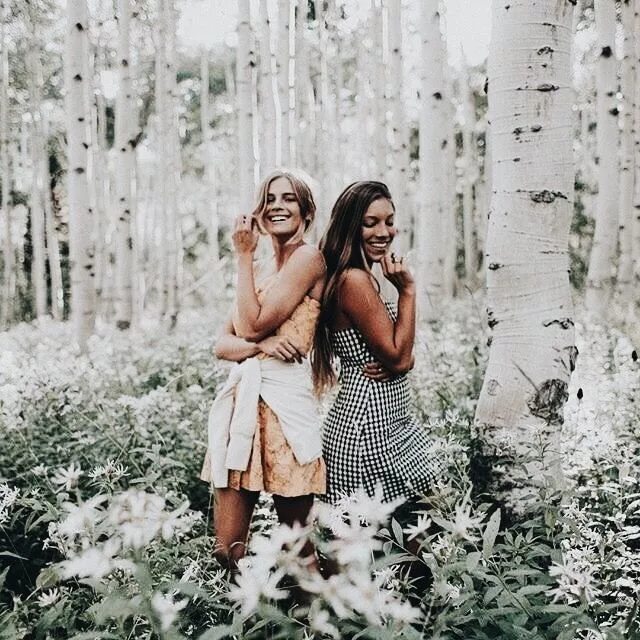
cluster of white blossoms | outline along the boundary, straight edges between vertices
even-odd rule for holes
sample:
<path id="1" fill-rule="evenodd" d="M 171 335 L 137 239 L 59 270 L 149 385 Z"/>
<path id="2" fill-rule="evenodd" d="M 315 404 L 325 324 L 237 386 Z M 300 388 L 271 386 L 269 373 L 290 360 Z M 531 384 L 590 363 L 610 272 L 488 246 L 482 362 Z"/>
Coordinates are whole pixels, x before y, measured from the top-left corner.
<path id="1" fill-rule="evenodd" d="M 9 485 L 5 483 L 0 483 L 0 525 L 4 524 L 8 519 L 10 510 L 18 497 L 19 493 L 19 489 L 9 487 Z"/>
<path id="2" fill-rule="evenodd" d="M 337 562 L 338 572 L 325 579 L 300 553 L 312 534 L 309 527 L 279 525 L 269 536 L 254 536 L 250 546 L 251 554 L 241 562 L 236 586 L 230 592 L 231 599 L 240 603 L 243 615 L 248 615 L 256 611 L 261 603 L 286 597 L 287 593 L 279 584 L 286 575 L 292 577 L 302 590 L 313 596 L 309 617 L 311 630 L 336 638 L 340 637 L 339 630 L 329 621 L 336 618 L 363 618 L 370 625 L 381 625 L 390 620 L 399 625 L 408 624 L 418 619 L 419 611 L 402 599 L 394 588 L 394 571 L 390 568 L 384 571 L 375 570 L 375 553 L 381 552 L 383 541 L 379 535 L 380 529 L 401 501 L 383 503 L 381 491 L 371 498 L 363 492 L 344 499 L 337 508 L 319 504 L 315 509 L 319 524 L 330 529 L 333 535 L 330 540 L 320 543 L 323 553 Z"/>
<path id="3" fill-rule="evenodd" d="M 172 511 L 166 510 L 166 500 L 158 495 L 135 489 L 131 489 L 110 497 L 99 494 L 77 504 L 66 502 L 63 506 L 66 516 L 58 523 L 52 523 L 49 528 L 49 537 L 44 545 L 57 547 L 67 558 L 58 565 L 61 578 L 82 577 L 102 578 L 116 569 L 130 570 L 134 567 L 131 558 L 134 553 L 146 547 L 156 540 L 167 540 L 188 532 L 201 517 L 199 512 L 189 511 L 187 501 Z"/>
<path id="4" fill-rule="evenodd" d="M 549 595 L 553 597 L 554 601 L 564 601 L 570 604 L 581 602 L 587 604 L 593 602 L 600 592 L 595 583 L 593 566 L 579 560 L 575 554 L 571 555 L 563 554 L 562 563 L 553 563 L 549 570 L 549 574 L 557 581 L 557 587 L 549 591 Z"/>

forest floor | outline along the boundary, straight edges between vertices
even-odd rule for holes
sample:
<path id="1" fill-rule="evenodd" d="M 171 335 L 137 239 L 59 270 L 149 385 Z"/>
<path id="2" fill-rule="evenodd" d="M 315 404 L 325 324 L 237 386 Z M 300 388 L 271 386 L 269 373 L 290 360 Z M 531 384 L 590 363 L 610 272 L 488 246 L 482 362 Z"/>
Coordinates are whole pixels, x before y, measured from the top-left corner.
<path id="1" fill-rule="evenodd" d="M 207 411 L 228 367 L 212 358 L 213 340 L 220 318 L 204 313 L 186 313 L 172 333 L 151 322 L 125 333 L 104 328 L 90 340 L 86 355 L 74 348 L 69 325 L 48 320 L 20 325 L 0 335 L 0 556 L 7 568 L 0 572 L 0 638 L 224 638 L 292 637 L 385 637 L 622 638 L 636 633 L 640 567 L 640 364 L 631 341 L 623 332 L 582 320 L 576 324 L 579 358 L 572 378 L 562 434 L 563 462 L 569 485 L 561 495 L 543 487 L 512 513 L 496 511 L 491 497 L 477 492 L 478 474 L 492 461 L 477 461 L 478 441 L 471 423 L 487 357 L 487 335 L 477 303 L 452 302 L 435 325 L 421 325 L 412 380 L 414 410 L 433 433 L 452 473 L 413 528 L 385 525 L 386 508 L 374 500 L 342 505 L 348 527 L 329 520 L 333 536 L 322 536 L 323 529 L 274 532 L 271 505 L 263 500 L 254 518 L 253 555 L 234 584 L 212 557 L 209 490 L 198 478 L 205 449 Z M 343 569 L 337 576 L 325 581 L 309 574 L 295 551 L 309 534 Z M 410 584 L 403 567 L 408 539 L 421 541 L 420 560 L 432 575 L 429 584 Z M 315 595 L 310 606 L 297 604 L 287 574 Z"/>

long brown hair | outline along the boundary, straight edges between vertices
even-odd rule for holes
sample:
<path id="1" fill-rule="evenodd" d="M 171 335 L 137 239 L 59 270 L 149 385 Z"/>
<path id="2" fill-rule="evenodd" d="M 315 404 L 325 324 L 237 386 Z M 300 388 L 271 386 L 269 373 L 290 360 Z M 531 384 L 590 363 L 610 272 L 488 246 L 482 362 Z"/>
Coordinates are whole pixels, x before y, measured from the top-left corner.
<path id="1" fill-rule="evenodd" d="M 326 281 L 318 324 L 314 339 L 314 346 L 311 356 L 311 361 L 314 387 L 317 393 L 321 393 L 329 388 L 335 383 L 336 377 L 333 367 L 334 352 L 331 342 L 331 324 L 338 306 L 339 287 L 343 273 L 350 268 L 359 268 L 371 273 L 362 248 L 362 220 L 369 206 L 378 199 L 386 199 L 393 203 L 388 187 L 383 182 L 373 181 L 360 181 L 353 183 L 344 189 L 333 206 L 329 224 L 320 243 L 320 249 L 323 254 L 327 268 Z"/>
<path id="2" fill-rule="evenodd" d="M 301 240 L 302 236 L 310 227 L 315 217 L 316 210 L 316 206 L 310 186 L 306 183 L 311 179 L 300 171 L 287 169 L 278 169 L 267 175 L 258 188 L 256 202 L 256 206 L 252 213 L 257 223 L 260 232 L 264 234 L 264 228 L 262 224 L 262 218 L 267 209 L 268 194 L 271 183 L 278 178 L 284 178 L 289 180 L 299 205 L 301 214 L 304 221 L 304 227 L 298 237 L 298 233 L 292 240 L 296 241 Z"/>

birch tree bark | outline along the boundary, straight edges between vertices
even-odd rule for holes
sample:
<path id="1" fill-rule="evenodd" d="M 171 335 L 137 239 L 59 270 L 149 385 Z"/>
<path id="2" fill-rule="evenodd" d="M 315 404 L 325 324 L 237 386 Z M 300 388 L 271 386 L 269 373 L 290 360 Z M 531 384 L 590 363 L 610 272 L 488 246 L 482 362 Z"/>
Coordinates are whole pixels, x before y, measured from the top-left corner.
<path id="1" fill-rule="evenodd" d="M 276 166 L 276 108 L 278 108 L 278 119 L 281 117 L 276 73 L 272 65 L 273 60 L 271 44 L 271 24 L 268 9 L 268 0 L 260 0 L 260 15 L 259 45 L 260 57 L 260 112 L 262 120 L 262 138 L 260 148 L 260 174 L 265 175 L 273 170 Z M 278 103 L 276 107 L 276 98 L 278 98 Z"/>
<path id="2" fill-rule="evenodd" d="M 596 219 L 593 243 L 588 270 L 585 302 L 587 310 L 597 316 L 605 317 L 613 288 L 618 231 L 618 114 L 619 114 L 616 95 L 618 87 L 615 50 L 616 12 L 615 4 L 609 0 L 595 0 L 595 10 L 599 57 L 597 72 L 597 136 L 598 192 L 596 208 Z"/>
<path id="3" fill-rule="evenodd" d="M 41 171 L 44 146 L 42 127 L 42 91 L 43 83 L 42 64 L 40 58 L 40 49 L 37 42 L 35 8 L 30 5 L 27 9 L 26 15 L 30 32 L 30 45 L 27 55 L 28 86 L 30 102 L 31 128 L 31 179 L 29 204 L 31 227 L 32 260 L 31 265 L 31 275 L 35 306 L 35 313 L 38 318 L 47 314 L 46 258 L 45 237 L 45 216 L 43 206 L 43 178 Z"/>
<path id="4" fill-rule="evenodd" d="M 389 63 L 386 67 L 388 71 L 387 84 L 389 91 L 387 105 L 390 121 L 391 136 L 390 151 L 390 186 L 396 208 L 400 213 L 399 220 L 401 233 L 400 237 L 403 253 L 409 249 L 410 218 L 409 211 L 408 177 L 407 173 L 409 165 L 408 134 L 405 121 L 403 89 L 402 8 L 401 0 L 389 0 L 388 7 L 388 29 Z"/>
<path id="5" fill-rule="evenodd" d="M 569 379 L 576 355 L 568 269 L 568 235 L 572 211 L 574 178 L 572 140 L 571 33 L 573 10 L 572 0 L 543 0 L 533 3 L 528 0 L 516 0 L 509 3 L 493 3 L 492 39 L 489 57 L 489 105 L 491 128 L 493 194 L 487 241 L 487 293 L 488 319 L 492 334 L 489 360 L 475 418 L 488 450 L 498 459 L 494 466 L 502 475 L 498 482 L 512 483 L 526 494 L 532 484 L 543 483 L 543 467 L 560 479 L 558 446 L 552 446 L 562 423 Z M 527 477 L 518 477 L 512 458 L 531 453 L 526 445 L 540 440 L 548 446 L 540 462 L 529 465 Z"/>
<path id="6" fill-rule="evenodd" d="M 238 106 L 238 154 L 240 211 L 246 212 L 250 211 L 254 194 L 254 182 L 253 167 L 254 163 L 253 140 L 252 85 L 252 65 L 250 11 L 250 0 L 239 0 L 238 8 L 237 80 L 236 78 Z"/>
<path id="7" fill-rule="evenodd" d="M 419 184 L 421 210 L 419 214 L 417 246 L 420 256 L 418 276 L 419 298 L 424 317 L 428 320 L 436 318 L 443 295 L 444 273 L 444 218 L 448 212 L 446 200 L 447 191 L 442 168 L 442 154 L 447 145 L 447 115 L 444 72 L 444 48 L 440 24 L 439 0 L 425 0 L 421 6 L 422 62 L 420 127 L 419 132 L 420 155 L 419 162 L 420 179 Z"/>
<path id="8" fill-rule="evenodd" d="M 290 30 L 290 6 L 291 0 L 278 0 L 278 20 L 276 44 L 278 88 L 280 108 L 280 152 L 276 159 L 276 163 L 280 166 L 287 166 L 290 162 L 290 130 L 289 107 L 289 52 Z"/>
<path id="9" fill-rule="evenodd" d="M 115 183 L 117 207 L 116 238 L 116 297 L 115 304 L 117 329 L 126 330 L 131 326 L 133 309 L 133 256 L 132 213 L 133 209 L 132 196 L 132 181 L 135 165 L 136 128 L 134 120 L 137 114 L 131 74 L 130 41 L 130 30 L 132 14 L 130 0 L 118 0 L 116 19 L 118 27 L 118 46 L 117 50 L 118 70 L 118 89 L 115 108 L 115 146 L 117 155 Z"/>
<path id="10" fill-rule="evenodd" d="M 0 181 L 1 187 L 0 198 L 0 214 L 2 215 L 4 240 L 3 245 L 3 271 L 2 294 L 0 308 L 0 328 L 5 328 L 13 317 L 13 302 L 16 288 L 15 257 L 14 248 L 12 244 L 12 227 L 10 202 L 11 180 L 9 158 L 9 86 L 8 42 L 5 23 L 7 16 L 6 4 L 3 0 L 0 4 L 0 71 L 1 75 L 0 86 Z"/>
<path id="11" fill-rule="evenodd" d="M 619 202 L 619 243 L 620 257 L 618 267 L 617 286 L 622 304 L 628 308 L 633 296 L 632 284 L 633 270 L 632 237 L 634 186 L 635 175 L 634 160 L 634 138 L 636 134 L 634 122 L 634 104 L 636 69 L 635 50 L 634 21 L 634 0 L 622 0 L 623 52 L 621 75 L 621 87 L 624 104 L 623 109 L 621 139 Z"/>
<path id="12" fill-rule="evenodd" d="M 635 0 L 634 7 L 634 28 L 635 38 L 634 47 L 635 69 L 635 85 L 633 110 L 634 114 L 634 171 L 635 175 L 634 202 L 631 226 L 633 266 L 632 289 L 635 293 L 634 305 L 632 311 L 636 319 L 640 314 L 640 297 L 638 293 L 640 289 L 640 0 Z"/>
<path id="13" fill-rule="evenodd" d="M 87 38 L 87 9 L 85 0 L 68 0 L 65 61 L 65 86 L 66 92 L 65 107 L 67 119 L 69 236 L 71 283 L 71 312 L 76 338 L 82 349 L 86 348 L 86 341 L 93 331 L 95 315 L 94 251 L 92 237 L 94 218 L 89 202 L 87 168 L 90 145 L 88 103 L 83 65 L 88 55 Z"/>

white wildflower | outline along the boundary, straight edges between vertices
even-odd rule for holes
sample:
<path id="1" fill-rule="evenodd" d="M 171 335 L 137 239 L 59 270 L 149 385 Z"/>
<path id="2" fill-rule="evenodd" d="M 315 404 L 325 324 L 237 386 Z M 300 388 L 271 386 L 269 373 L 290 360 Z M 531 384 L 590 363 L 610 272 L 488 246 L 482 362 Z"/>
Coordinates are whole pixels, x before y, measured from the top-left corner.
<path id="1" fill-rule="evenodd" d="M 165 595 L 157 591 L 153 596 L 151 603 L 154 611 L 159 619 L 162 632 L 169 630 L 176 618 L 179 612 L 187 606 L 189 600 L 174 601 L 172 595 Z"/>
<path id="2" fill-rule="evenodd" d="M 9 515 L 9 511 L 15 502 L 19 494 L 19 488 L 11 488 L 7 483 L 2 483 L 0 486 L 0 524 L 2 524 L 8 520 Z"/>
<path id="3" fill-rule="evenodd" d="M 89 548 L 81 553 L 61 562 L 59 565 L 61 569 L 61 575 L 64 580 L 73 577 L 81 577 L 101 578 L 109 573 L 113 568 L 112 558 L 107 555 L 102 549 L 94 548 Z"/>
<path id="4" fill-rule="evenodd" d="M 59 600 L 60 596 L 60 592 L 58 588 L 54 588 L 42 593 L 38 597 L 38 603 L 41 608 L 46 608 L 54 604 Z"/>
<path id="5" fill-rule="evenodd" d="M 91 534 L 104 515 L 104 512 L 97 508 L 106 500 L 106 496 L 98 494 L 87 501 L 77 505 L 67 502 L 63 506 L 67 513 L 66 517 L 59 525 L 57 531 L 62 536 L 72 539 L 77 535 L 83 535 L 87 536 Z"/>
<path id="6" fill-rule="evenodd" d="M 424 534 L 428 531 L 430 527 L 432 522 L 430 518 L 425 514 L 420 514 L 415 524 L 407 526 L 404 531 L 408 536 L 408 540 L 412 540 Z"/>
<path id="7" fill-rule="evenodd" d="M 549 574 L 556 579 L 558 587 L 548 592 L 550 596 L 553 595 L 554 602 L 560 600 L 564 600 L 570 604 L 578 602 L 582 600 L 588 603 L 593 602 L 600 592 L 594 584 L 593 576 L 594 568 L 588 565 L 579 566 L 577 562 L 573 559 L 565 556 L 562 563 L 553 563 L 549 570 Z"/>
<path id="8" fill-rule="evenodd" d="M 309 619 L 311 630 L 323 636 L 329 636 L 337 640 L 340 638 L 340 633 L 337 627 L 330 623 L 330 617 L 329 612 L 324 609 L 319 608 L 316 604 L 319 601 L 314 601 L 309 612 Z"/>
<path id="9" fill-rule="evenodd" d="M 52 479 L 53 482 L 68 491 L 77 486 L 79 478 L 82 474 L 82 468 L 74 462 L 67 468 L 59 468 L 56 472 Z"/>
<path id="10" fill-rule="evenodd" d="M 271 571 L 245 564 L 241 567 L 236 579 L 236 585 L 230 589 L 229 598 L 240 603 L 242 615 L 249 615 L 256 610 L 261 600 L 276 600 L 286 597 L 287 591 L 283 589 L 279 589 L 277 585 L 284 575 L 284 571 L 280 569 Z"/>

